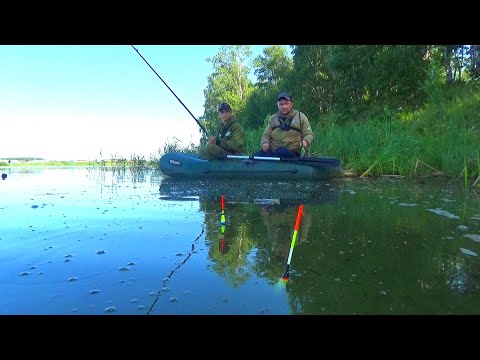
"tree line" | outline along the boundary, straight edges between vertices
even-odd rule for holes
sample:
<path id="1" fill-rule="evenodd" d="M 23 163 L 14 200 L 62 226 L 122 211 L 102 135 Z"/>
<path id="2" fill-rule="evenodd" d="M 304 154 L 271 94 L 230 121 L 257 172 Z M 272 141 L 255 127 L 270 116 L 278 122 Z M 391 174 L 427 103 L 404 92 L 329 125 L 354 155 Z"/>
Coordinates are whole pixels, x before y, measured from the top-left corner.
<path id="1" fill-rule="evenodd" d="M 397 114 L 416 110 L 432 100 L 439 91 L 477 81 L 480 76 L 480 45 L 291 45 L 289 55 L 286 47 L 277 45 L 266 47 L 261 55 L 251 60 L 251 47 L 247 45 L 224 45 L 215 56 L 206 60 L 212 64 L 213 72 L 209 75 L 207 87 L 204 91 L 204 113 L 200 118 L 209 128 L 216 127 L 218 103 L 227 102 L 235 109 L 236 116 L 246 128 L 263 127 L 266 118 L 277 111 L 275 97 L 282 89 L 292 93 L 296 107 L 306 113 L 314 126 L 326 118 L 340 122 L 361 121 L 380 117 L 386 120 Z M 256 76 L 256 83 L 249 79 L 249 75 L 252 70 Z"/>

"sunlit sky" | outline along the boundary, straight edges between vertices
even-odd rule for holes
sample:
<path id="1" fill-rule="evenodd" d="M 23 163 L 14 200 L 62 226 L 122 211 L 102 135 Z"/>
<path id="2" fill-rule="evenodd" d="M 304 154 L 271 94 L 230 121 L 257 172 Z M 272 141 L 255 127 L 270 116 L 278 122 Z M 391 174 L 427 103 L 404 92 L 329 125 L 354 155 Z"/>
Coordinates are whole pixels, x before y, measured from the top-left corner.
<path id="1" fill-rule="evenodd" d="M 29 156 L 55 160 L 93 160 L 101 158 L 143 156 L 147 159 L 175 137 L 183 144 L 198 143 L 200 136 L 199 127 L 193 118 L 177 99 L 130 45 L 0 45 L 0 158 Z M 210 45 L 133 45 L 197 119 L 203 114 L 204 97 L 203 92 L 207 85 L 207 78 L 213 71 L 212 64 L 205 60 L 216 55 L 221 46 Z M 252 58 L 262 53 L 264 45 L 254 45 Z"/>

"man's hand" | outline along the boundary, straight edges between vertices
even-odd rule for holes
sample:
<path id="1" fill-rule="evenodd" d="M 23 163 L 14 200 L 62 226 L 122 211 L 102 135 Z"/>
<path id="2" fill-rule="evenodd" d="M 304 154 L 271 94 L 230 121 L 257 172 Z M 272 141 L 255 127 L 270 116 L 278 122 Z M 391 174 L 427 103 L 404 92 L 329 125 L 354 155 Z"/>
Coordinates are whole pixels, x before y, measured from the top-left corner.
<path id="1" fill-rule="evenodd" d="M 306 140 L 302 140 L 300 144 L 300 146 L 306 149 L 308 145 L 307 141 Z"/>
<path id="2" fill-rule="evenodd" d="M 262 144 L 262 149 L 264 152 L 268 152 L 270 149 L 270 144 L 266 142 Z"/>
<path id="3" fill-rule="evenodd" d="M 208 138 L 208 142 L 212 144 L 216 144 L 216 138 L 215 136 L 211 136 Z"/>

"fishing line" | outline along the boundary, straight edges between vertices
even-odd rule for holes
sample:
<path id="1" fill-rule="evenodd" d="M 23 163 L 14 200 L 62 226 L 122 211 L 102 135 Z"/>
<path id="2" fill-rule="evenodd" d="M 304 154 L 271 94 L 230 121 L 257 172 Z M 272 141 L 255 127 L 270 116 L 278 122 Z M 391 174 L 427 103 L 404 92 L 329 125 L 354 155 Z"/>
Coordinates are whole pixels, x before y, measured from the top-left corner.
<path id="1" fill-rule="evenodd" d="M 162 280 L 162 285 L 163 285 L 162 289 L 166 287 L 166 283 L 170 280 L 175 271 L 177 270 L 186 263 L 186 262 L 191 256 L 195 248 L 195 242 L 197 242 L 204 233 L 205 231 L 205 223 L 203 223 L 201 232 L 193 242 L 192 241 L 191 249 L 189 253 L 185 259 L 178 265 L 173 269 L 167 277 Z M 157 293 L 155 299 L 149 309 L 146 315 L 149 315 L 156 303 L 158 299 L 161 294 L 161 288 Z"/>

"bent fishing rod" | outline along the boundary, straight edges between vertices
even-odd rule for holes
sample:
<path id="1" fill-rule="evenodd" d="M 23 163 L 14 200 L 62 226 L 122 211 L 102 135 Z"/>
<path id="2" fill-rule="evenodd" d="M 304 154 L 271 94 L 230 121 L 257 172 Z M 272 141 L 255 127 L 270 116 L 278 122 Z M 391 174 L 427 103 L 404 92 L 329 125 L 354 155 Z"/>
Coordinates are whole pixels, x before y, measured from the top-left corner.
<path id="1" fill-rule="evenodd" d="M 190 114 L 200 127 L 203 132 L 204 132 L 207 137 L 208 135 L 207 131 L 205 128 L 196 118 L 184 104 L 179 98 L 173 91 L 159 75 L 155 70 L 148 62 L 133 45 L 131 45 L 132 47 L 144 61 L 157 76 L 164 84 L 176 98 L 181 104 L 188 112 Z"/>

